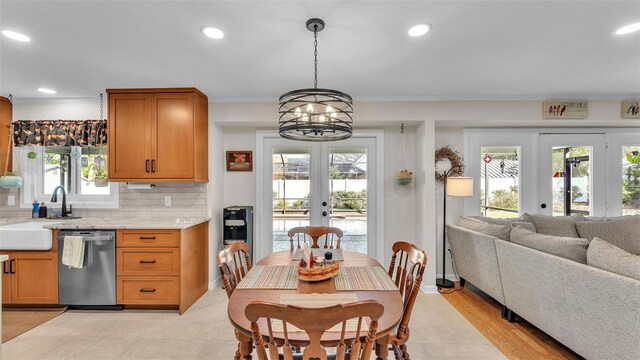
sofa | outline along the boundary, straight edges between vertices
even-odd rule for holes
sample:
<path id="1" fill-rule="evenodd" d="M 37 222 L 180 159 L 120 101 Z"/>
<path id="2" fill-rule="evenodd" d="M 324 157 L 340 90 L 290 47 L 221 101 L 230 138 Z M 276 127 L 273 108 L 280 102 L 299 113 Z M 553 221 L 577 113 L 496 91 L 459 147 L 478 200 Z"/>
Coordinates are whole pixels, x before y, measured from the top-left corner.
<path id="1" fill-rule="evenodd" d="M 640 359 L 640 215 L 615 218 L 597 218 L 569 217 L 555 218 L 538 215 L 524 214 L 520 219 L 506 220 L 477 217 L 461 217 L 458 225 L 447 225 L 447 233 L 462 287 L 468 281 L 503 305 L 503 317 L 512 322 L 518 315 L 548 334 L 578 354 L 588 359 Z"/>

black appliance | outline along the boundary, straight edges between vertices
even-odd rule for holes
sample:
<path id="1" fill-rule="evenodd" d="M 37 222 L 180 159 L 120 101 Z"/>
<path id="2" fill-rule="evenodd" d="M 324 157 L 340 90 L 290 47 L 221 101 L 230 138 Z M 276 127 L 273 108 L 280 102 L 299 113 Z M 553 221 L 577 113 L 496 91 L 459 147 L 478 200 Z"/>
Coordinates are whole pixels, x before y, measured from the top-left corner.
<path id="1" fill-rule="evenodd" d="M 223 209 L 223 244 L 226 245 L 236 242 L 246 242 L 249 248 L 250 256 L 253 256 L 253 206 L 231 206 Z"/>

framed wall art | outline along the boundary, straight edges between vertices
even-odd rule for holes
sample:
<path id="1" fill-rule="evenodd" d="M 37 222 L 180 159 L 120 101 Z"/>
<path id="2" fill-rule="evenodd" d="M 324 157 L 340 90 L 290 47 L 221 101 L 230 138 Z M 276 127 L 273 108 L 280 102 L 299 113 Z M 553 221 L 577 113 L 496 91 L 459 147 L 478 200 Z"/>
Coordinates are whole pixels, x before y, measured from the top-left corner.
<path id="1" fill-rule="evenodd" d="M 226 171 L 253 171 L 253 156 L 252 151 L 226 151 Z"/>

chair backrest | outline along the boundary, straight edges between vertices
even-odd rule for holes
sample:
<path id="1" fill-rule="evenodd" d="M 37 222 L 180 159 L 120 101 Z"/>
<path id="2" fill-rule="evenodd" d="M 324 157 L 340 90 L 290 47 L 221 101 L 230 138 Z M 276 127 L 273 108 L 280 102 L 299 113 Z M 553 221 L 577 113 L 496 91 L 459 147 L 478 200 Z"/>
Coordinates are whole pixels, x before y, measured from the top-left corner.
<path id="1" fill-rule="evenodd" d="M 217 262 L 222 279 L 224 287 L 229 298 L 238 284 L 251 268 L 251 262 L 249 256 L 249 249 L 247 244 L 243 242 L 237 242 L 226 246 L 223 250 L 218 253 Z"/>
<path id="2" fill-rule="evenodd" d="M 414 245 L 403 241 L 398 241 L 392 247 L 393 253 L 388 272 L 390 276 L 402 294 L 404 306 L 402 319 L 398 327 L 397 336 L 400 338 L 407 336 L 407 330 L 413 307 L 420 288 L 427 261 L 427 254 Z"/>
<path id="3" fill-rule="evenodd" d="M 282 347 L 284 360 L 293 360 L 293 349 L 289 342 L 289 334 L 296 328 L 306 333 L 309 339 L 309 345 L 304 348 L 303 355 L 303 360 L 318 358 L 322 360 L 327 360 L 327 353 L 321 342 L 322 335 L 331 328 L 339 324 L 341 337 L 337 347 L 335 360 L 345 360 L 347 346 L 351 345 L 350 360 L 369 360 L 376 337 L 378 322 L 384 311 L 384 307 L 378 302 L 371 300 L 347 304 L 342 304 L 321 308 L 305 308 L 289 305 L 261 302 L 252 302 L 245 308 L 245 315 L 251 323 L 252 336 L 257 354 L 259 360 L 274 360 L 279 359 L 278 346 L 275 341 L 272 320 L 278 320 L 282 322 L 282 331 L 280 339 L 285 338 Z M 357 319 L 356 335 L 353 342 L 344 339 L 347 331 L 347 321 L 351 319 Z M 262 318 L 266 320 L 266 325 L 268 333 L 268 340 L 266 347 L 257 321 Z M 361 329 L 366 317 L 371 318 L 366 335 Z"/>
<path id="4" fill-rule="evenodd" d="M 290 248 L 292 251 L 296 248 L 301 248 L 301 240 L 303 244 L 307 241 L 307 237 L 311 238 L 311 244 L 312 248 L 320 248 L 320 238 L 324 236 L 324 243 L 323 248 L 336 249 L 340 249 L 340 244 L 343 236 L 343 232 L 341 229 L 333 227 L 323 227 L 295 227 L 289 230 L 288 234 L 290 241 Z M 294 237 L 298 245 L 294 247 Z"/>

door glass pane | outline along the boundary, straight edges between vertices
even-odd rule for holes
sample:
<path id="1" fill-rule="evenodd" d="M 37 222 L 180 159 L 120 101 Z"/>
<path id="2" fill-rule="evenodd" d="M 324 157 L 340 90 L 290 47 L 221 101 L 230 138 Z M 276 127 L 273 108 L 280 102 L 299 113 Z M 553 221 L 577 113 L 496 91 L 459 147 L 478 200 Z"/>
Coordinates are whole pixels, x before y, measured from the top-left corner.
<path id="1" fill-rule="evenodd" d="M 517 146 L 502 146 L 498 147 L 481 147 L 481 175 L 482 179 L 481 184 L 481 212 L 483 216 L 498 218 L 513 218 L 519 216 L 519 190 L 520 186 L 519 175 L 519 156 L 520 148 Z"/>
<path id="2" fill-rule="evenodd" d="M 566 216 L 579 214 L 590 215 L 591 182 L 590 169 L 590 157 L 591 147 L 583 146 L 577 146 L 573 147 L 552 147 L 552 165 L 553 209 L 552 214 L 555 216 Z"/>
<path id="3" fill-rule="evenodd" d="M 640 215 L 640 145 L 634 146 L 624 146 L 622 149 L 622 173 L 623 177 L 622 196 L 622 203 L 623 215 Z"/>
<path id="4" fill-rule="evenodd" d="M 331 148 L 329 152 L 330 210 L 330 217 L 329 226 L 336 227 L 342 230 L 344 234 L 341 245 L 343 249 L 367 253 L 367 148 Z M 322 211 L 326 211 L 323 206 Z"/>
<path id="5" fill-rule="evenodd" d="M 301 226 L 310 226 L 310 210 L 309 206 L 310 200 L 310 154 L 299 151 L 287 150 L 274 150 L 272 158 L 272 197 L 273 221 L 273 252 L 289 250 L 290 244 L 287 233 L 290 228 Z"/>

